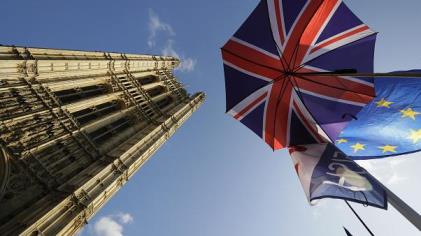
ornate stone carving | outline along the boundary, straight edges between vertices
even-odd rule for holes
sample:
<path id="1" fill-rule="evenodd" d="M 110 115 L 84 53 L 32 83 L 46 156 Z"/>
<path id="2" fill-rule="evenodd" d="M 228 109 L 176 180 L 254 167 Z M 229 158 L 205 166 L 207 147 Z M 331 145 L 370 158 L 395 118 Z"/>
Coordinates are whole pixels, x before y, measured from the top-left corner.
<path id="1" fill-rule="evenodd" d="M 160 136 L 175 132 L 173 125 L 184 122 L 184 116 L 171 122 L 155 103 L 160 102 L 145 91 L 152 86 L 137 81 L 133 74 L 144 73 L 158 75 L 166 72 L 155 69 L 167 69 L 170 77 L 174 62 L 178 62 L 177 58 L 144 55 L 24 48 L 13 47 L 17 54 L 8 65 L 13 65 L 13 70 L 0 68 L 0 74 L 7 72 L 7 76 L 0 77 L 0 174 L 0 235 L 74 235 L 97 210 L 118 190 L 165 140 Z M 199 106 L 189 106 L 178 107 L 180 114 L 188 116 Z M 118 106 L 109 102 L 96 106 L 98 98 L 118 98 Z M 167 86 L 176 91 L 184 89 L 177 84 L 169 82 Z M 203 96 L 187 97 L 188 101 L 204 100 Z M 109 144 L 111 150 L 101 153 L 101 147 Z M 182 104 L 180 97 L 174 96 L 174 104 Z M 86 108 L 94 105 L 97 109 L 95 113 Z M 159 90 L 154 97 L 168 92 L 165 90 Z M 80 87 L 79 92 L 64 88 Z M 95 82 L 92 86 L 84 83 L 91 80 Z M 109 159 L 102 155 L 113 152 Z M 166 125 L 161 125 L 161 130 L 157 131 L 158 127 L 164 120 Z M 107 81 L 98 86 L 95 81 Z M 0 46 L 5 51 L 11 50 L 7 47 Z M 172 110 L 170 115 L 179 111 Z M 82 123 L 78 119 L 86 119 Z"/>

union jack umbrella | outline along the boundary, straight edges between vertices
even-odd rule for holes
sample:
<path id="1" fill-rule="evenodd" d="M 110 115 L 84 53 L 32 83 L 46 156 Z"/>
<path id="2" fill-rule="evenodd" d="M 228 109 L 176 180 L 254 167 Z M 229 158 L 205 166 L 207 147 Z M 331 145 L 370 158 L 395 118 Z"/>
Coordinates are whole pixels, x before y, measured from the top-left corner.
<path id="1" fill-rule="evenodd" d="M 340 132 L 361 108 L 371 101 L 374 96 L 373 77 L 351 77 L 354 72 L 369 74 L 373 73 L 373 62 L 376 33 L 355 16 L 341 0 L 262 0 L 244 23 L 222 48 L 222 54 L 224 65 L 226 92 L 226 108 L 228 113 L 241 122 L 263 139 L 274 149 L 297 145 L 331 142 L 336 139 Z"/>

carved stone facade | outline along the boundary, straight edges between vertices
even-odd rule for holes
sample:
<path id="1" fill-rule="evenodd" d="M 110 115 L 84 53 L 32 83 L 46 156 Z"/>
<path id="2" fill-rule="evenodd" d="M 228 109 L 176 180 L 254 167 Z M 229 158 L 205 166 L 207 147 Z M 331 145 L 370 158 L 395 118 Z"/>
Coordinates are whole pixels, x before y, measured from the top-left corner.
<path id="1" fill-rule="evenodd" d="M 148 159 L 205 100 L 204 92 L 190 95 L 174 77 L 172 71 L 179 63 L 178 59 L 169 57 L 115 53 L 78 51 L 0 46 L 0 235 L 73 235 L 113 196 Z"/>

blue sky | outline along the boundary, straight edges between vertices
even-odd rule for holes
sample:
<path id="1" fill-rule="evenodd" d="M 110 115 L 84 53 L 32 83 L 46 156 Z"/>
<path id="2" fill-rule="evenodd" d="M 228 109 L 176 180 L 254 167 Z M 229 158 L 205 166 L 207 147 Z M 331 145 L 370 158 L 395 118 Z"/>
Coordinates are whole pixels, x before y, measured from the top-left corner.
<path id="1" fill-rule="evenodd" d="M 324 200 L 316 207 L 309 206 L 291 164 L 291 160 L 284 151 L 273 152 L 266 144 L 239 123 L 224 113 L 225 104 L 224 81 L 219 49 L 240 25 L 256 5 L 258 0 L 216 0 L 212 1 L 190 0 L 123 0 L 119 1 L 101 0 L 78 0 L 68 1 L 38 0 L 2 0 L 0 43 L 41 47 L 157 54 L 167 53 L 176 54 L 185 60 L 182 70 L 177 71 L 177 75 L 188 87 L 189 91 L 205 91 L 208 96 L 206 103 L 200 109 L 90 222 L 81 235 L 114 235 L 203 236 L 228 235 L 232 236 L 327 235 L 343 235 L 342 225 L 356 235 L 366 235 L 365 231 L 342 202 L 338 200 Z M 408 0 L 403 3 L 380 0 L 347 0 L 347 4 L 358 16 L 379 33 L 376 49 L 376 71 L 387 71 L 420 68 L 421 13 L 421 2 L 417 0 Z M 415 154 L 409 157 L 370 161 L 362 164 L 417 210 L 421 212 L 420 192 L 419 186 L 421 159 Z M 386 211 L 360 206 L 354 206 L 377 235 L 417 235 L 417 231 L 391 207 Z"/>

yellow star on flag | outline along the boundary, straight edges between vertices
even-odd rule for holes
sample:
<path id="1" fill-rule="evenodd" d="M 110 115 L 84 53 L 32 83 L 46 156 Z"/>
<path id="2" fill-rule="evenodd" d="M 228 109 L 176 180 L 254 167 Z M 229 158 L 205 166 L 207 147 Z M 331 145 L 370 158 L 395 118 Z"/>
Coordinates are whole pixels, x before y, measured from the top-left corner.
<path id="1" fill-rule="evenodd" d="M 365 144 L 362 144 L 357 142 L 357 143 L 351 146 L 354 150 L 354 154 L 355 153 L 361 150 L 365 150 Z"/>
<path id="2" fill-rule="evenodd" d="M 392 152 L 392 153 L 396 153 L 396 150 L 397 146 L 386 145 L 384 146 L 377 147 L 382 150 L 383 153 Z"/>
<path id="3" fill-rule="evenodd" d="M 335 141 L 339 144 L 346 143 L 349 141 L 343 138 L 340 139 Z"/>
<path id="4" fill-rule="evenodd" d="M 420 112 L 417 112 L 412 109 L 413 108 L 408 108 L 405 110 L 400 110 L 400 111 L 402 114 L 402 118 L 408 117 L 414 120 L 416 120 L 416 117 L 414 116 L 421 114 Z"/>
<path id="5" fill-rule="evenodd" d="M 410 130 L 410 135 L 411 136 L 407 137 L 413 141 L 413 143 L 417 143 L 421 138 L 421 129 L 420 129 L 416 131 L 414 130 Z"/>
<path id="6" fill-rule="evenodd" d="M 379 101 L 377 103 L 376 101 L 377 107 L 383 107 L 390 108 L 390 105 L 394 103 L 392 102 L 390 102 L 386 100 L 383 98 Z"/>

